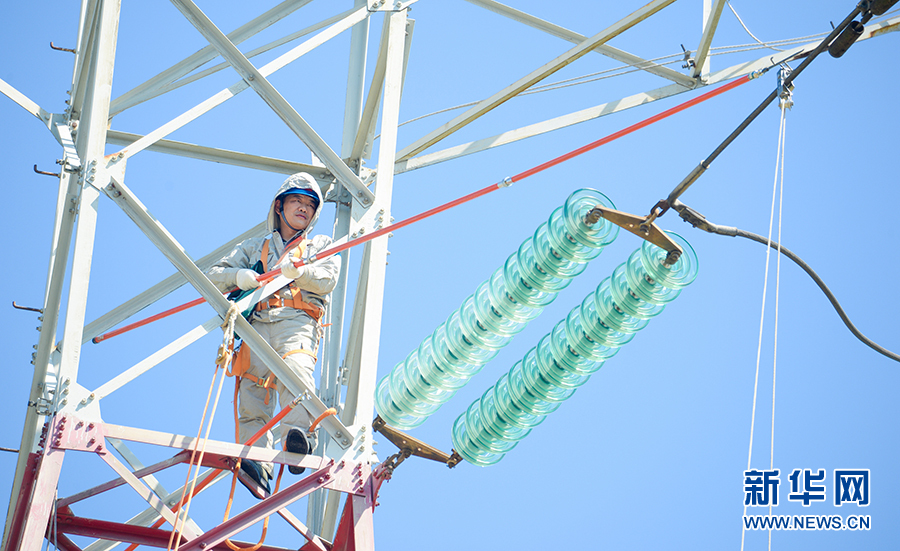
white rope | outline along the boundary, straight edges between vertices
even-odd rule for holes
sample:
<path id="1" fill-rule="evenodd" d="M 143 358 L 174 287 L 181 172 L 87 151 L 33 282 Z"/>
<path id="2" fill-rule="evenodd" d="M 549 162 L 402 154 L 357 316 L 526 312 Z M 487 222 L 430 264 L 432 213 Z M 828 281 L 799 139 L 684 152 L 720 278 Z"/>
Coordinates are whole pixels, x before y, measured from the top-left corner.
<path id="1" fill-rule="evenodd" d="M 775 212 L 776 196 L 779 185 L 779 176 L 783 184 L 783 158 L 786 103 L 782 102 L 776 161 L 776 166 L 770 215 L 769 230 L 767 240 L 765 270 L 756 362 L 748 455 L 747 470 L 751 469 L 756 407 L 757 401 L 759 371 L 763 336 L 768 278 L 773 225 Z M 774 454 L 774 422 L 775 358 L 773 354 L 773 394 L 772 417 L 772 440 L 770 454 L 770 469 L 773 468 Z M 776 310 L 775 340 L 777 349 L 777 327 L 778 295 L 780 275 L 780 254 L 778 254 L 777 266 L 775 306 Z M 742 521 L 741 550 L 743 551 L 745 540 L 746 529 Z M 779 203 L 779 218 L 778 241 L 780 246 L 781 232 L 781 207 Z M 746 516 L 747 508 L 746 502 L 743 509 L 743 515 Z M 771 530 L 769 530 L 769 546 L 771 549 Z M 771 502 L 768 510 L 771 516 Z"/>
<path id="2" fill-rule="evenodd" d="M 749 35 L 758 43 L 776 51 L 784 51 L 774 47 L 758 39 L 749 29 L 745 24 L 741 18 L 737 13 L 731 4 L 729 0 L 726 0 L 726 3 L 741 25 L 747 33 Z"/>
<path id="3" fill-rule="evenodd" d="M 772 396 L 771 431 L 770 454 L 770 470 L 774 468 L 775 420 L 775 400 L 777 356 L 779 309 L 780 285 L 781 249 L 783 217 L 783 200 L 784 166 L 786 132 L 785 103 L 782 102 L 781 111 L 780 134 L 780 145 L 781 159 L 780 166 L 776 174 L 776 179 L 779 180 L 779 192 L 778 233 L 777 241 L 778 245 L 776 253 L 776 279 L 773 355 Z M 772 532 L 769 528 L 768 535 L 768 549 L 771 551 L 771 538 Z M 771 502 L 769 508 L 769 516 L 773 515 Z"/>
<path id="4" fill-rule="evenodd" d="M 223 341 L 219 348 L 216 360 L 217 370 L 221 369 L 216 396 L 203 439 L 203 445 L 194 464 L 193 459 L 189 467 L 188 477 L 196 465 L 189 489 L 182 494 L 182 499 L 187 496 L 183 512 L 179 511 L 175 526 L 166 551 L 171 551 L 174 538 L 174 551 L 178 551 L 184 526 L 187 521 L 193 494 L 199 474 L 206 447 L 224 382 L 228 365 L 231 360 L 232 353 L 231 348 L 234 336 L 234 322 L 239 312 L 236 303 L 231 303 L 222 325 L 223 333 Z M 209 391 L 198 431 L 198 440 L 194 447 L 194 453 L 196 453 L 200 435 L 209 406 L 215 379 L 215 374 Z M 181 520 L 179 528 L 177 520 Z"/>

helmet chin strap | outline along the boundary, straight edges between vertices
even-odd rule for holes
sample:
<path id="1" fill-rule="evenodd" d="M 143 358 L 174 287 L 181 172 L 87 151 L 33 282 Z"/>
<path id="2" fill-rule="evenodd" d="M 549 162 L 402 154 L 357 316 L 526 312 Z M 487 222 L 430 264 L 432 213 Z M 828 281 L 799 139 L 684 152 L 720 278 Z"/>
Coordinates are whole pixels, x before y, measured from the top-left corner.
<path id="1" fill-rule="evenodd" d="M 283 207 L 279 212 L 280 217 L 284 224 L 288 226 L 289 228 L 295 232 L 294 237 L 303 231 L 303 229 L 299 229 L 292 226 L 286 219 L 283 212 Z"/>

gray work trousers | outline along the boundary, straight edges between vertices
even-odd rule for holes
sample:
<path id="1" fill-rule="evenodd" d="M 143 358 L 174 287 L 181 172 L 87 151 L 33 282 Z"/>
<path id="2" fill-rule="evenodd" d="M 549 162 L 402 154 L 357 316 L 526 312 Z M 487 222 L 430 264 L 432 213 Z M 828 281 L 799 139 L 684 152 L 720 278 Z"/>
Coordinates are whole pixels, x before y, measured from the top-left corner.
<path id="1" fill-rule="evenodd" d="M 313 376 L 316 361 L 313 356 L 305 353 L 289 353 L 298 350 L 307 350 L 313 354 L 317 352 L 318 337 L 316 321 L 303 315 L 293 319 L 285 319 L 274 322 L 252 321 L 253 326 L 310 389 L 316 388 Z M 271 391 L 244 377 L 240 382 L 238 426 L 240 442 L 245 442 L 267 423 L 276 414 L 275 405 L 279 405 L 278 411 L 289 405 L 295 396 L 281 381 L 277 381 L 277 388 Z M 296 428 L 306 433 L 313 419 L 303 405 L 297 405 L 280 422 L 282 443 L 290 429 Z M 269 371 L 252 348 L 251 350 L 249 373 L 263 381 L 268 377 Z M 274 439 L 272 432 L 265 434 L 252 445 L 272 448 Z M 265 463 L 263 467 L 273 479 L 273 464 Z M 316 448 L 316 440 L 314 436 L 310 440 L 311 450 Z M 268 405 L 264 402 L 269 394 Z"/>

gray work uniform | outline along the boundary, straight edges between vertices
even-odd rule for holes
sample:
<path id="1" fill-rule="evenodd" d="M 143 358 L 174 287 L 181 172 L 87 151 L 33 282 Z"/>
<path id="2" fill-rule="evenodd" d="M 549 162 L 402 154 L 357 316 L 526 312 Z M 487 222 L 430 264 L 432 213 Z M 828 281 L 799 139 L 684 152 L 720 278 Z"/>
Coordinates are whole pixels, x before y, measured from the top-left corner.
<path id="1" fill-rule="evenodd" d="M 249 322 L 309 388 L 316 388 L 313 377 L 321 325 L 305 311 L 288 307 L 272 307 L 267 309 L 254 311 Z M 267 270 L 275 269 L 286 244 L 277 230 L 268 236 L 247 239 L 212 267 L 206 275 L 223 293 L 236 287 L 236 274 L 241 269 L 251 269 L 260 259 L 264 243 L 269 240 Z M 247 378 L 241 380 L 239 399 L 239 442 L 245 442 L 274 416 L 276 401 L 280 411 L 296 397 L 279 380 L 274 393 Z M 301 291 L 302 300 L 325 309 L 328 302 L 328 295 L 336 285 L 340 270 L 340 256 L 334 255 L 307 265 L 294 283 Z M 280 422 L 282 442 L 292 427 L 306 432 L 313 420 L 304 407 L 297 406 Z M 322 208 L 321 194 L 314 180 L 294 177 L 288 179 L 276 195 L 276 198 L 292 187 L 304 187 L 315 190 L 320 199 L 318 209 L 304 232 L 310 232 Z M 269 370 L 251 348 L 249 373 L 261 381 L 269 377 Z M 330 237 L 318 235 L 311 238 L 307 244 L 304 259 L 327 248 L 332 242 Z M 259 439 L 254 445 L 272 448 L 273 436 L 270 430 L 264 437 Z M 273 295 L 288 299 L 292 296 L 286 286 Z M 272 479 L 272 464 L 263 464 L 264 468 Z M 309 442 L 314 450 L 316 443 L 314 436 Z M 271 231 L 274 224 L 270 213 L 269 221 Z M 302 349 L 309 353 L 295 353 Z"/>

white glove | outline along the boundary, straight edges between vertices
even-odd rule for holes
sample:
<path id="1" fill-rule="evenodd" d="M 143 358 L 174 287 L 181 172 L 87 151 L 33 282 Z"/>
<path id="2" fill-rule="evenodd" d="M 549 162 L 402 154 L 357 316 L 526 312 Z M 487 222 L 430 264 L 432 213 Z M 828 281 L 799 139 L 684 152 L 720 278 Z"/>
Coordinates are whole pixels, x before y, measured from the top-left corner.
<path id="1" fill-rule="evenodd" d="M 280 267 L 282 275 L 290 279 L 296 279 L 300 277 L 305 270 L 305 265 L 298 267 L 294 266 L 293 262 L 300 259 L 289 256 L 282 261 L 279 267 Z"/>
<path id="2" fill-rule="evenodd" d="M 236 274 L 236 283 L 241 290 L 250 290 L 259 287 L 260 283 L 257 279 L 258 274 L 254 270 L 246 269 L 240 269 Z"/>

